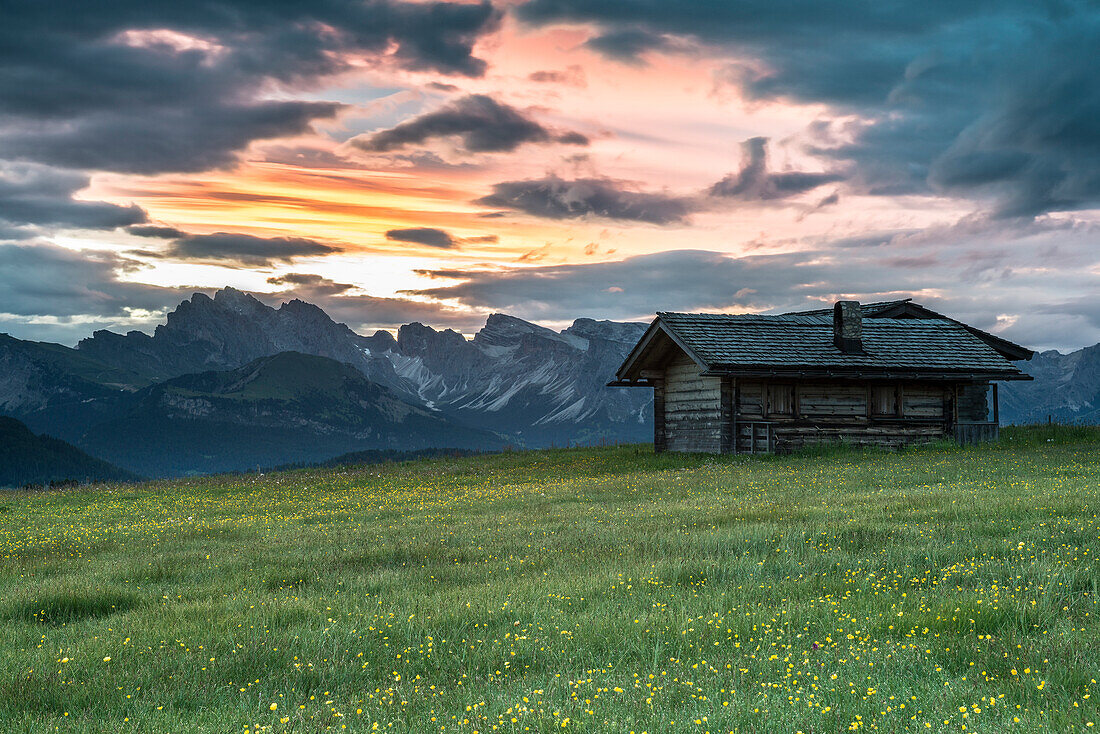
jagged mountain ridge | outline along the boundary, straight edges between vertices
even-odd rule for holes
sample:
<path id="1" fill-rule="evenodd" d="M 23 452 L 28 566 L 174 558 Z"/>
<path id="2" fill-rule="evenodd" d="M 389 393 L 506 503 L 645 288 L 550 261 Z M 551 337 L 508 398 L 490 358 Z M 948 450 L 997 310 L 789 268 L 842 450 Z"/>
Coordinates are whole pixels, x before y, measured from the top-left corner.
<path id="1" fill-rule="evenodd" d="M 415 395 L 426 405 L 492 430 L 513 434 L 529 445 L 594 441 L 599 439 L 644 440 L 649 437 L 651 396 L 645 391 L 634 392 L 605 387 L 623 358 L 644 331 L 645 325 L 579 319 L 560 333 L 510 316 L 494 313 L 471 341 L 450 330 L 439 332 L 418 323 L 400 328 L 395 346 L 382 351 L 402 381 L 400 388 Z"/>
<path id="2" fill-rule="evenodd" d="M 242 292 L 226 287 L 211 298 L 199 293 L 181 304 L 151 336 L 138 332 L 121 335 L 101 330 L 78 344 L 77 352 L 111 366 L 133 370 L 154 381 L 210 369 L 232 369 L 260 357 L 287 351 L 318 355 L 350 364 L 371 380 L 389 388 L 404 399 L 455 418 L 467 424 L 510 436 L 515 443 L 528 446 L 614 440 L 645 440 L 649 436 L 651 396 L 647 392 L 605 388 L 621 360 L 644 331 L 646 325 L 581 319 L 560 333 L 510 316 L 495 313 L 471 341 L 451 330 L 439 331 L 418 323 L 402 326 L 396 339 L 385 330 L 365 337 L 334 321 L 319 307 L 295 299 L 275 309 Z"/>
<path id="3" fill-rule="evenodd" d="M 123 336 L 103 329 L 79 342 L 76 349 L 80 354 L 109 365 L 134 371 L 152 379 L 163 379 L 200 371 L 236 368 L 260 357 L 291 351 L 324 356 L 354 365 L 367 373 L 362 350 L 364 339 L 343 324 L 335 323 L 320 307 L 295 299 L 273 309 L 250 295 L 232 288 L 224 288 L 211 297 L 198 292 L 169 313 L 165 324 L 157 326 L 152 336 L 139 331 L 132 331 Z"/>

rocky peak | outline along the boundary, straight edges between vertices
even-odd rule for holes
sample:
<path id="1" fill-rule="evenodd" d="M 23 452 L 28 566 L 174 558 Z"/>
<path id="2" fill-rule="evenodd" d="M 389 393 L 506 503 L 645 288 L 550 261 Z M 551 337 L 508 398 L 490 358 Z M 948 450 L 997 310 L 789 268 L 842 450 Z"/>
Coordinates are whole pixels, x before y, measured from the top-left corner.
<path id="1" fill-rule="evenodd" d="M 632 346 L 637 341 L 647 328 L 647 324 L 632 322 L 618 322 L 585 318 L 580 318 L 575 320 L 571 326 L 563 331 L 562 335 L 572 335 L 588 339 L 601 339 L 609 341 L 628 343 Z"/>
<path id="2" fill-rule="evenodd" d="M 466 344 L 465 338 L 460 334 L 450 329 L 438 331 L 417 321 L 401 326 L 398 331 L 397 343 L 401 351 L 408 354 L 415 354 L 430 349 L 445 347 L 460 347 Z"/>
<path id="3" fill-rule="evenodd" d="M 523 337 L 533 335 L 556 341 L 562 341 L 561 337 L 554 331 L 506 314 L 494 313 L 489 316 L 484 327 L 474 336 L 474 343 L 479 346 L 511 346 L 520 342 Z"/>
<path id="4" fill-rule="evenodd" d="M 322 324 L 326 326 L 335 325 L 335 323 L 325 311 L 316 305 L 298 299 L 294 299 L 281 305 L 277 311 L 280 316 L 307 323 Z"/>
<path id="5" fill-rule="evenodd" d="M 239 313 L 254 312 L 258 310 L 271 310 L 252 295 L 228 286 L 215 293 L 213 302 L 224 308 L 230 309 Z"/>
<path id="6" fill-rule="evenodd" d="M 390 332 L 383 330 L 377 330 L 374 334 L 368 337 L 363 337 L 362 342 L 373 352 L 377 352 L 392 351 L 397 349 L 397 342 Z"/>

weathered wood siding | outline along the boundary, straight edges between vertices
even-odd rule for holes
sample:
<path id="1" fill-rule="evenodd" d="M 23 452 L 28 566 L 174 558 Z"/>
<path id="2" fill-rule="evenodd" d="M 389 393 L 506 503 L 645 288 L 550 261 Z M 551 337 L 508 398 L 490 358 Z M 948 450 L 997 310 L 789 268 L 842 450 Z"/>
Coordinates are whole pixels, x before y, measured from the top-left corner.
<path id="1" fill-rule="evenodd" d="M 945 404 L 948 388 L 938 385 L 904 384 L 901 389 L 901 402 L 903 414 L 906 418 L 919 419 L 932 419 L 941 420 L 945 419 Z"/>
<path id="2" fill-rule="evenodd" d="M 798 385 L 798 398 L 796 408 L 799 414 L 808 417 L 864 417 L 868 414 L 869 396 L 868 388 L 864 385 L 854 384 L 836 384 L 811 382 Z"/>
<path id="3" fill-rule="evenodd" d="M 968 427 L 988 420 L 988 384 L 947 384 L 940 382 L 867 382 L 812 380 L 772 382 L 760 379 L 700 377 L 700 367 L 682 353 L 666 366 L 663 378 L 655 388 L 655 449 L 660 451 L 760 453 L 789 451 L 813 444 L 843 442 L 858 445 L 897 447 L 949 437 L 968 442 L 996 438 L 996 427 Z M 882 397 L 871 399 L 875 386 L 889 389 L 896 398 L 891 409 Z M 781 390 L 789 390 L 793 386 L 790 412 L 777 413 L 775 403 L 785 404 Z M 876 414 L 876 409 L 895 412 L 889 415 Z"/>
<path id="4" fill-rule="evenodd" d="M 723 435 L 721 378 L 712 377 L 704 378 L 699 375 L 701 370 L 697 364 L 685 355 L 679 355 L 666 367 L 663 383 L 665 448 L 670 451 L 719 453 L 722 449 Z"/>
<path id="5" fill-rule="evenodd" d="M 986 423 L 979 423 L 959 424 L 954 427 L 954 438 L 959 444 L 970 445 L 997 440 L 999 435 L 999 426 L 995 423 L 990 422 Z"/>
<path id="6" fill-rule="evenodd" d="M 764 397 L 762 391 L 763 383 L 755 381 L 749 382 L 737 380 L 734 387 L 737 391 L 739 409 L 739 413 L 747 418 L 762 418 Z"/>
<path id="7" fill-rule="evenodd" d="M 859 445 L 875 445 L 893 447 L 936 440 L 952 434 L 951 417 L 945 410 L 954 388 L 932 383 L 866 383 L 831 381 L 800 381 L 795 383 L 793 410 L 788 414 L 777 414 L 767 407 L 768 382 L 761 380 L 734 380 L 737 409 L 734 417 L 736 428 L 735 450 L 740 453 L 783 452 L 818 443 L 843 442 Z M 890 387 L 897 394 L 897 415 L 875 415 L 872 411 L 871 392 L 873 384 Z"/>

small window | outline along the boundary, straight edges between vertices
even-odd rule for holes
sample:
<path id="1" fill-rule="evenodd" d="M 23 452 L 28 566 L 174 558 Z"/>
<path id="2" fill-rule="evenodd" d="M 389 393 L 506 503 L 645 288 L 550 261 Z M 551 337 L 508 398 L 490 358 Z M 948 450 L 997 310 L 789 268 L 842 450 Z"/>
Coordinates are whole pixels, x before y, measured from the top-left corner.
<path id="1" fill-rule="evenodd" d="M 793 386 L 789 385 L 769 385 L 767 391 L 768 414 L 775 415 L 793 415 L 794 392 Z"/>
<path id="2" fill-rule="evenodd" d="M 871 389 L 871 396 L 872 414 L 880 416 L 894 416 L 898 415 L 897 392 L 895 386 L 886 385 L 882 386 L 873 386 Z"/>

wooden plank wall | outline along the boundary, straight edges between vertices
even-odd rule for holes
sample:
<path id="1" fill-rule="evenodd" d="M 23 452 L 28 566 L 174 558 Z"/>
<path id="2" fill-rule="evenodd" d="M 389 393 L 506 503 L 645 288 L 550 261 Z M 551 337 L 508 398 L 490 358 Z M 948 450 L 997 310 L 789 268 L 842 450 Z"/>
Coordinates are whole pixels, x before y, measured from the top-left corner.
<path id="1" fill-rule="evenodd" d="M 755 418 L 759 420 L 763 418 L 763 405 L 764 399 L 762 389 L 764 383 L 757 381 L 751 381 L 737 380 L 736 384 L 739 400 L 739 414 L 747 420 Z"/>
<path id="2" fill-rule="evenodd" d="M 739 409 L 735 417 L 737 424 L 736 450 L 740 452 L 787 451 L 816 443 L 845 442 L 860 445 L 878 445 L 892 447 L 937 440 L 953 434 L 949 423 L 953 417 L 945 414 L 946 397 L 955 388 L 933 383 L 896 383 L 892 385 L 896 392 L 901 413 L 896 416 L 871 415 L 871 383 L 804 381 L 796 383 L 794 411 L 788 415 L 778 415 L 766 412 L 767 380 L 735 380 Z"/>
<path id="3" fill-rule="evenodd" d="M 717 453 L 721 451 L 723 442 L 722 399 L 721 378 L 700 376 L 700 367 L 686 355 L 681 354 L 666 367 L 664 382 L 664 427 L 667 450 L 673 451 Z"/>
<path id="4" fill-rule="evenodd" d="M 950 389 L 937 385 L 907 384 L 902 387 L 901 402 L 903 414 L 907 418 L 930 419 L 944 419 L 945 401 L 945 391 Z"/>
<path id="5" fill-rule="evenodd" d="M 699 366 L 682 353 L 665 368 L 664 380 L 655 389 L 655 449 L 659 451 L 760 453 L 768 451 L 788 451 L 815 443 L 834 442 L 895 447 L 953 437 L 963 440 L 980 440 L 996 436 L 995 432 L 970 430 L 958 436 L 957 423 L 986 420 L 988 384 L 954 386 L 949 384 L 910 382 L 893 383 L 900 415 L 888 416 L 872 415 L 871 383 L 808 381 L 795 382 L 793 413 L 779 416 L 768 411 L 768 380 L 701 377 Z"/>
<path id="6" fill-rule="evenodd" d="M 798 392 L 798 410 L 801 415 L 809 417 L 847 417 L 866 416 L 868 412 L 868 389 L 865 385 L 851 384 L 835 384 L 811 382 L 800 384 Z"/>
<path id="7" fill-rule="evenodd" d="M 735 397 L 733 380 L 728 377 L 720 378 L 720 424 L 721 430 L 719 452 L 724 453 L 734 452 L 735 443 L 734 426 L 734 407 Z"/>
<path id="8" fill-rule="evenodd" d="M 971 445 L 989 441 L 993 441 L 997 440 L 999 433 L 999 426 L 994 423 L 973 423 L 969 424 L 959 424 L 955 426 L 954 431 L 955 440 L 959 443 L 965 445 Z"/>

